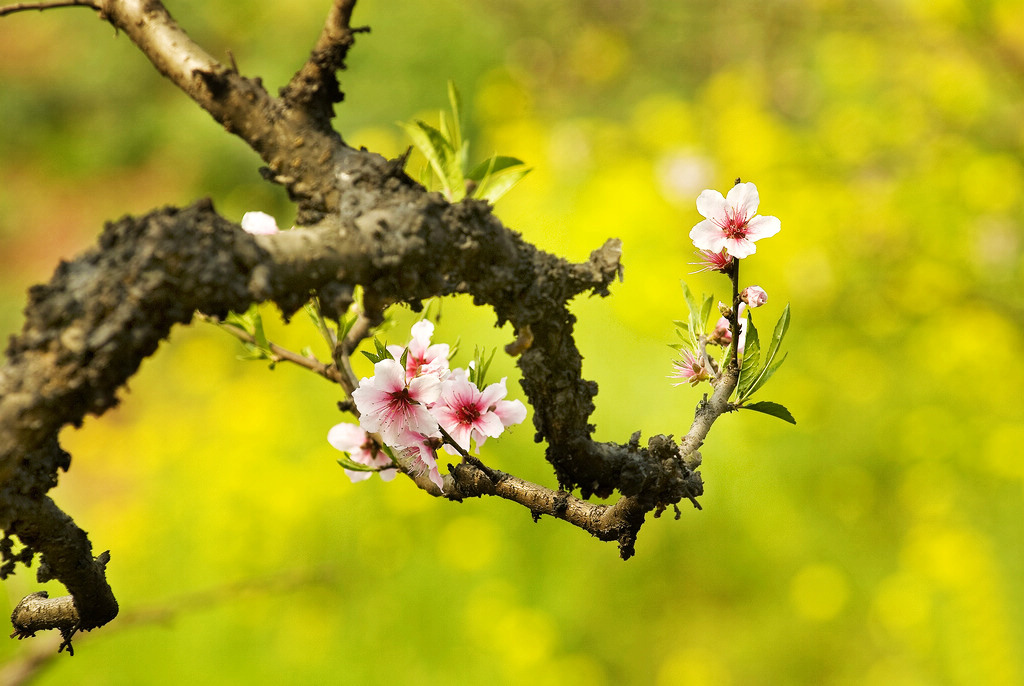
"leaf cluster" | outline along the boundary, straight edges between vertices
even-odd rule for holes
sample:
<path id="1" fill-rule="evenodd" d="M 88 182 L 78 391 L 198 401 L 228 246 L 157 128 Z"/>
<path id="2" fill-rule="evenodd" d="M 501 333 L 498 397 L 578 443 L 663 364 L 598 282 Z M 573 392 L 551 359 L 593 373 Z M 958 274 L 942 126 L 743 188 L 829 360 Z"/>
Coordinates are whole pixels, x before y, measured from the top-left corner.
<path id="1" fill-rule="evenodd" d="M 493 204 L 519 182 L 531 169 L 520 160 L 509 156 L 494 155 L 470 169 L 468 165 L 469 141 L 463 138 L 461 127 L 461 98 L 453 82 L 448 81 L 448 91 L 451 113 L 441 111 L 438 129 L 421 120 L 410 122 L 399 122 L 399 126 L 403 129 L 427 161 L 429 169 L 437 179 L 446 198 L 451 202 L 457 202 L 467 197 L 484 200 Z M 428 185 L 428 179 L 424 178 L 424 185 Z M 429 176 L 425 168 L 424 177 Z"/>

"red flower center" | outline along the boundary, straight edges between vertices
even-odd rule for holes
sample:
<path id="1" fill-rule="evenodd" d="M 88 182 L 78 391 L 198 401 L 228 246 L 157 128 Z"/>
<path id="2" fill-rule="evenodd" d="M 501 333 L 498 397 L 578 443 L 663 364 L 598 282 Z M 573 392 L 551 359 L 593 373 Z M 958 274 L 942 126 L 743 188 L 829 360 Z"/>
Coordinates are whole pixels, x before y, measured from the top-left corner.
<path id="1" fill-rule="evenodd" d="M 726 212 L 726 222 L 721 227 L 726 237 L 730 239 L 740 239 L 746 237 L 746 233 L 747 220 L 734 210 Z"/>
<path id="2" fill-rule="evenodd" d="M 407 387 L 399 391 L 391 393 L 392 403 L 397 405 L 406 406 L 417 404 L 417 402 L 411 398 Z"/>

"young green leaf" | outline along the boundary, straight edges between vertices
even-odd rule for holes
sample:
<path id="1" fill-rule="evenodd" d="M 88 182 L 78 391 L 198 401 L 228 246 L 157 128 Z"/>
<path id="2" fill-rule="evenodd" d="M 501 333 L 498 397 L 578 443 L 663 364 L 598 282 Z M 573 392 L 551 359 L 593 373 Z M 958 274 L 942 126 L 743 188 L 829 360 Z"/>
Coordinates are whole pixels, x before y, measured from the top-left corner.
<path id="1" fill-rule="evenodd" d="M 461 168 L 457 172 L 458 180 L 453 179 L 453 167 L 457 167 L 457 159 L 456 150 L 441 131 L 420 120 L 410 123 L 399 122 L 399 124 L 424 156 L 428 162 L 441 183 L 445 194 L 451 200 L 460 200 L 465 193 L 464 183 L 461 178 Z"/>
<path id="2" fill-rule="evenodd" d="M 467 177 L 477 181 L 477 185 L 473 192 L 472 197 L 485 200 L 493 204 L 522 180 L 531 170 L 516 158 L 494 156 L 487 161 L 477 167 Z M 481 175 L 480 170 L 483 165 L 488 165 Z M 480 174 L 478 180 L 474 178 L 473 173 Z"/>
<path id="3" fill-rule="evenodd" d="M 787 408 L 780 404 L 766 401 L 759 402 L 742 405 L 739 409 L 744 409 L 751 410 L 773 416 L 795 425 L 796 420 Z"/>
<path id="4" fill-rule="evenodd" d="M 745 397 L 749 397 L 758 390 L 765 385 L 783 363 L 788 355 L 788 353 L 770 363 L 766 363 L 765 367 L 757 376 L 748 389 Z"/>
<path id="5" fill-rule="evenodd" d="M 496 348 L 492 349 L 488 357 L 484 348 L 475 348 L 473 364 L 470 365 L 469 374 L 469 381 L 475 384 L 478 389 L 482 389 L 485 381 L 487 372 L 496 352 Z"/>
<path id="6" fill-rule="evenodd" d="M 790 314 L 790 309 L 788 303 L 777 323 L 765 355 L 763 367 L 750 378 L 749 382 L 745 382 L 742 389 L 737 396 L 737 401 L 741 402 L 765 385 L 778 369 L 784 361 L 786 356 L 776 359 L 783 339 L 788 329 Z M 748 344 L 750 340 L 750 334 L 748 329 Z M 741 388 L 738 382 L 737 387 Z"/>
<path id="7" fill-rule="evenodd" d="M 254 328 L 253 335 L 255 340 L 255 344 L 261 349 L 269 351 L 270 345 L 265 334 L 261 315 L 258 310 L 255 310 L 252 317 L 252 320 Z"/>
<path id="8" fill-rule="evenodd" d="M 684 293 L 684 297 L 687 304 L 690 315 L 690 319 L 691 323 L 700 315 L 700 311 L 697 306 L 696 300 L 685 282 L 681 281 L 682 288 Z"/>
<path id="9" fill-rule="evenodd" d="M 387 349 L 386 343 L 382 343 L 379 338 L 375 337 L 374 342 L 375 352 L 361 351 L 364 356 L 365 356 L 374 364 L 386 359 L 394 359 L 393 355 Z"/>
<path id="10" fill-rule="evenodd" d="M 358 317 L 355 312 L 346 312 L 339 321 L 338 341 L 344 341 L 350 331 L 356 322 Z"/>
<path id="11" fill-rule="evenodd" d="M 707 326 L 708 319 L 712 310 L 714 298 L 710 296 L 705 299 L 705 300 L 701 309 L 700 319 L 701 331 L 705 331 Z"/>
<path id="12" fill-rule="evenodd" d="M 776 325 L 771 339 L 768 346 L 767 359 L 769 363 L 777 354 L 788 328 L 790 320 L 790 305 L 787 303 Z"/>
<path id="13" fill-rule="evenodd" d="M 337 459 L 337 463 L 343 468 L 351 471 L 370 472 L 374 472 L 379 471 L 377 467 L 372 467 L 359 463 L 355 462 L 349 458 L 346 452 L 346 457 Z"/>
<path id="14" fill-rule="evenodd" d="M 748 311 L 746 322 L 746 330 L 744 350 L 741 363 L 740 374 L 736 388 L 737 401 L 741 401 L 749 396 L 749 388 L 754 382 L 758 374 L 758 365 L 760 361 L 760 346 L 758 332 Z"/>
<path id="15" fill-rule="evenodd" d="M 452 112 L 452 130 L 448 138 L 455 150 L 463 150 L 464 146 L 461 133 L 461 98 L 453 80 L 449 79 L 447 83 L 449 101 Z"/>

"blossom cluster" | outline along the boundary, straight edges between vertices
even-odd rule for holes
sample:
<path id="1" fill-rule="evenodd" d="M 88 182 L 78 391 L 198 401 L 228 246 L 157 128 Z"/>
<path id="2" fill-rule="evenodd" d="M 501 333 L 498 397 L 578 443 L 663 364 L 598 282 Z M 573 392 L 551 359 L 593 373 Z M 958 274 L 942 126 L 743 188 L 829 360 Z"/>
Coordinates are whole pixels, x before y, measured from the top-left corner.
<path id="1" fill-rule="evenodd" d="M 698 212 L 705 218 L 691 229 L 689 236 L 698 252 L 697 272 L 712 271 L 735 275 L 738 261 L 754 254 L 756 250 L 755 241 L 776 235 L 781 229 L 781 221 L 773 216 L 756 215 L 760 196 L 754 183 L 736 183 L 725 196 L 714 190 L 704 190 L 698 197 L 696 203 Z M 723 313 L 708 336 L 707 342 L 727 347 L 732 343 L 733 333 L 728 316 L 736 306 L 739 325 L 737 352 L 743 354 L 746 334 L 746 321 L 742 315 L 745 308 L 758 308 L 767 302 L 767 293 L 760 286 L 748 286 L 739 293 L 739 302 L 729 305 L 719 302 L 719 310 Z M 673 372 L 669 377 L 681 380 L 674 385 L 689 384 L 693 386 L 715 377 L 709 358 L 702 351 L 681 350 L 681 358 L 673 362 Z"/>
<path id="2" fill-rule="evenodd" d="M 412 339 L 406 347 L 388 346 L 387 351 L 392 356 L 375 362 L 373 376 L 362 379 L 351 397 L 360 415 L 360 429 L 351 424 L 339 424 L 329 431 L 328 440 L 335 448 L 347 453 L 353 462 L 380 470 L 381 478 L 388 481 L 396 475 L 392 461 L 377 442 L 376 437 L 385 445 L 411 459 L 414 467 L 429 474 L 429 478 L 441 489 L 444 485 L 438 469 L 436 450 L 442 446 L 448 453 L 469 452 L 472 443 L 478 451 L 487 438 L 496 438 L 508 427 L 522 422 L 526 416 L 526 408 L 520 400 L 504 400 L 507 393 L 505 378 L 480 390 L 464 368 L 451 369 L 449 363 L 450 347 L 446 344 L 430 344 L 435 325 L 424 319 L 412 327 Z M 370 471 L 345 470 L 353 483 L 370 477 Z M 448 444 L 445 434 L 458 446 Z"/>

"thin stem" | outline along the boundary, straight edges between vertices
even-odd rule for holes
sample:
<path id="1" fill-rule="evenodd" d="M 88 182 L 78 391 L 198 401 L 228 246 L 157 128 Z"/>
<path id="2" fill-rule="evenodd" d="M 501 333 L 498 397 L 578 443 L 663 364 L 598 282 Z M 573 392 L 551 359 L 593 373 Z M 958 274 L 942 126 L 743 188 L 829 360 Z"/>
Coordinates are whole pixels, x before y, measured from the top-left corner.
<path id="1" fill-rule="evenodd" d="M 100 5 L 91 0 L 54 0 L 46 2 L 36 2 L 16 3 L 11 5 L 0 7 L 0 16 L 4 16 L 18 12 L 36 10 L 41 11 L 49 9 L 80 6 L 98 10 L 100 9 Z"/>
<path id="2" fill-rule="evenodd" d="M 284 361 L 292 363 L 309 370 L 329 380 L 344 386 L 343 378 L 337 367 L 324 364 L 316 359 L 299 354 L 273 343 L 268 342 L 269 351 L 273 354 L 272 362 Z M 256 338 L 234 326 L 219 326 L 222 330 L 247 344 L 256 345 Z M 219 325 L 220 321 L 203 315 L 197 315 L 200 319 Z"/>
<path id="3" fill-rule="evenodd" d="M 734 258 L 729 274 L 732 285 L 731 313 L 730 318 L 730 328 L 732 335 L 732 340 L 730 346 L 729 358 L 731 367 L 739 368 L 738 349 L 740 336 L 739 315 L 739 260 Z"/>

